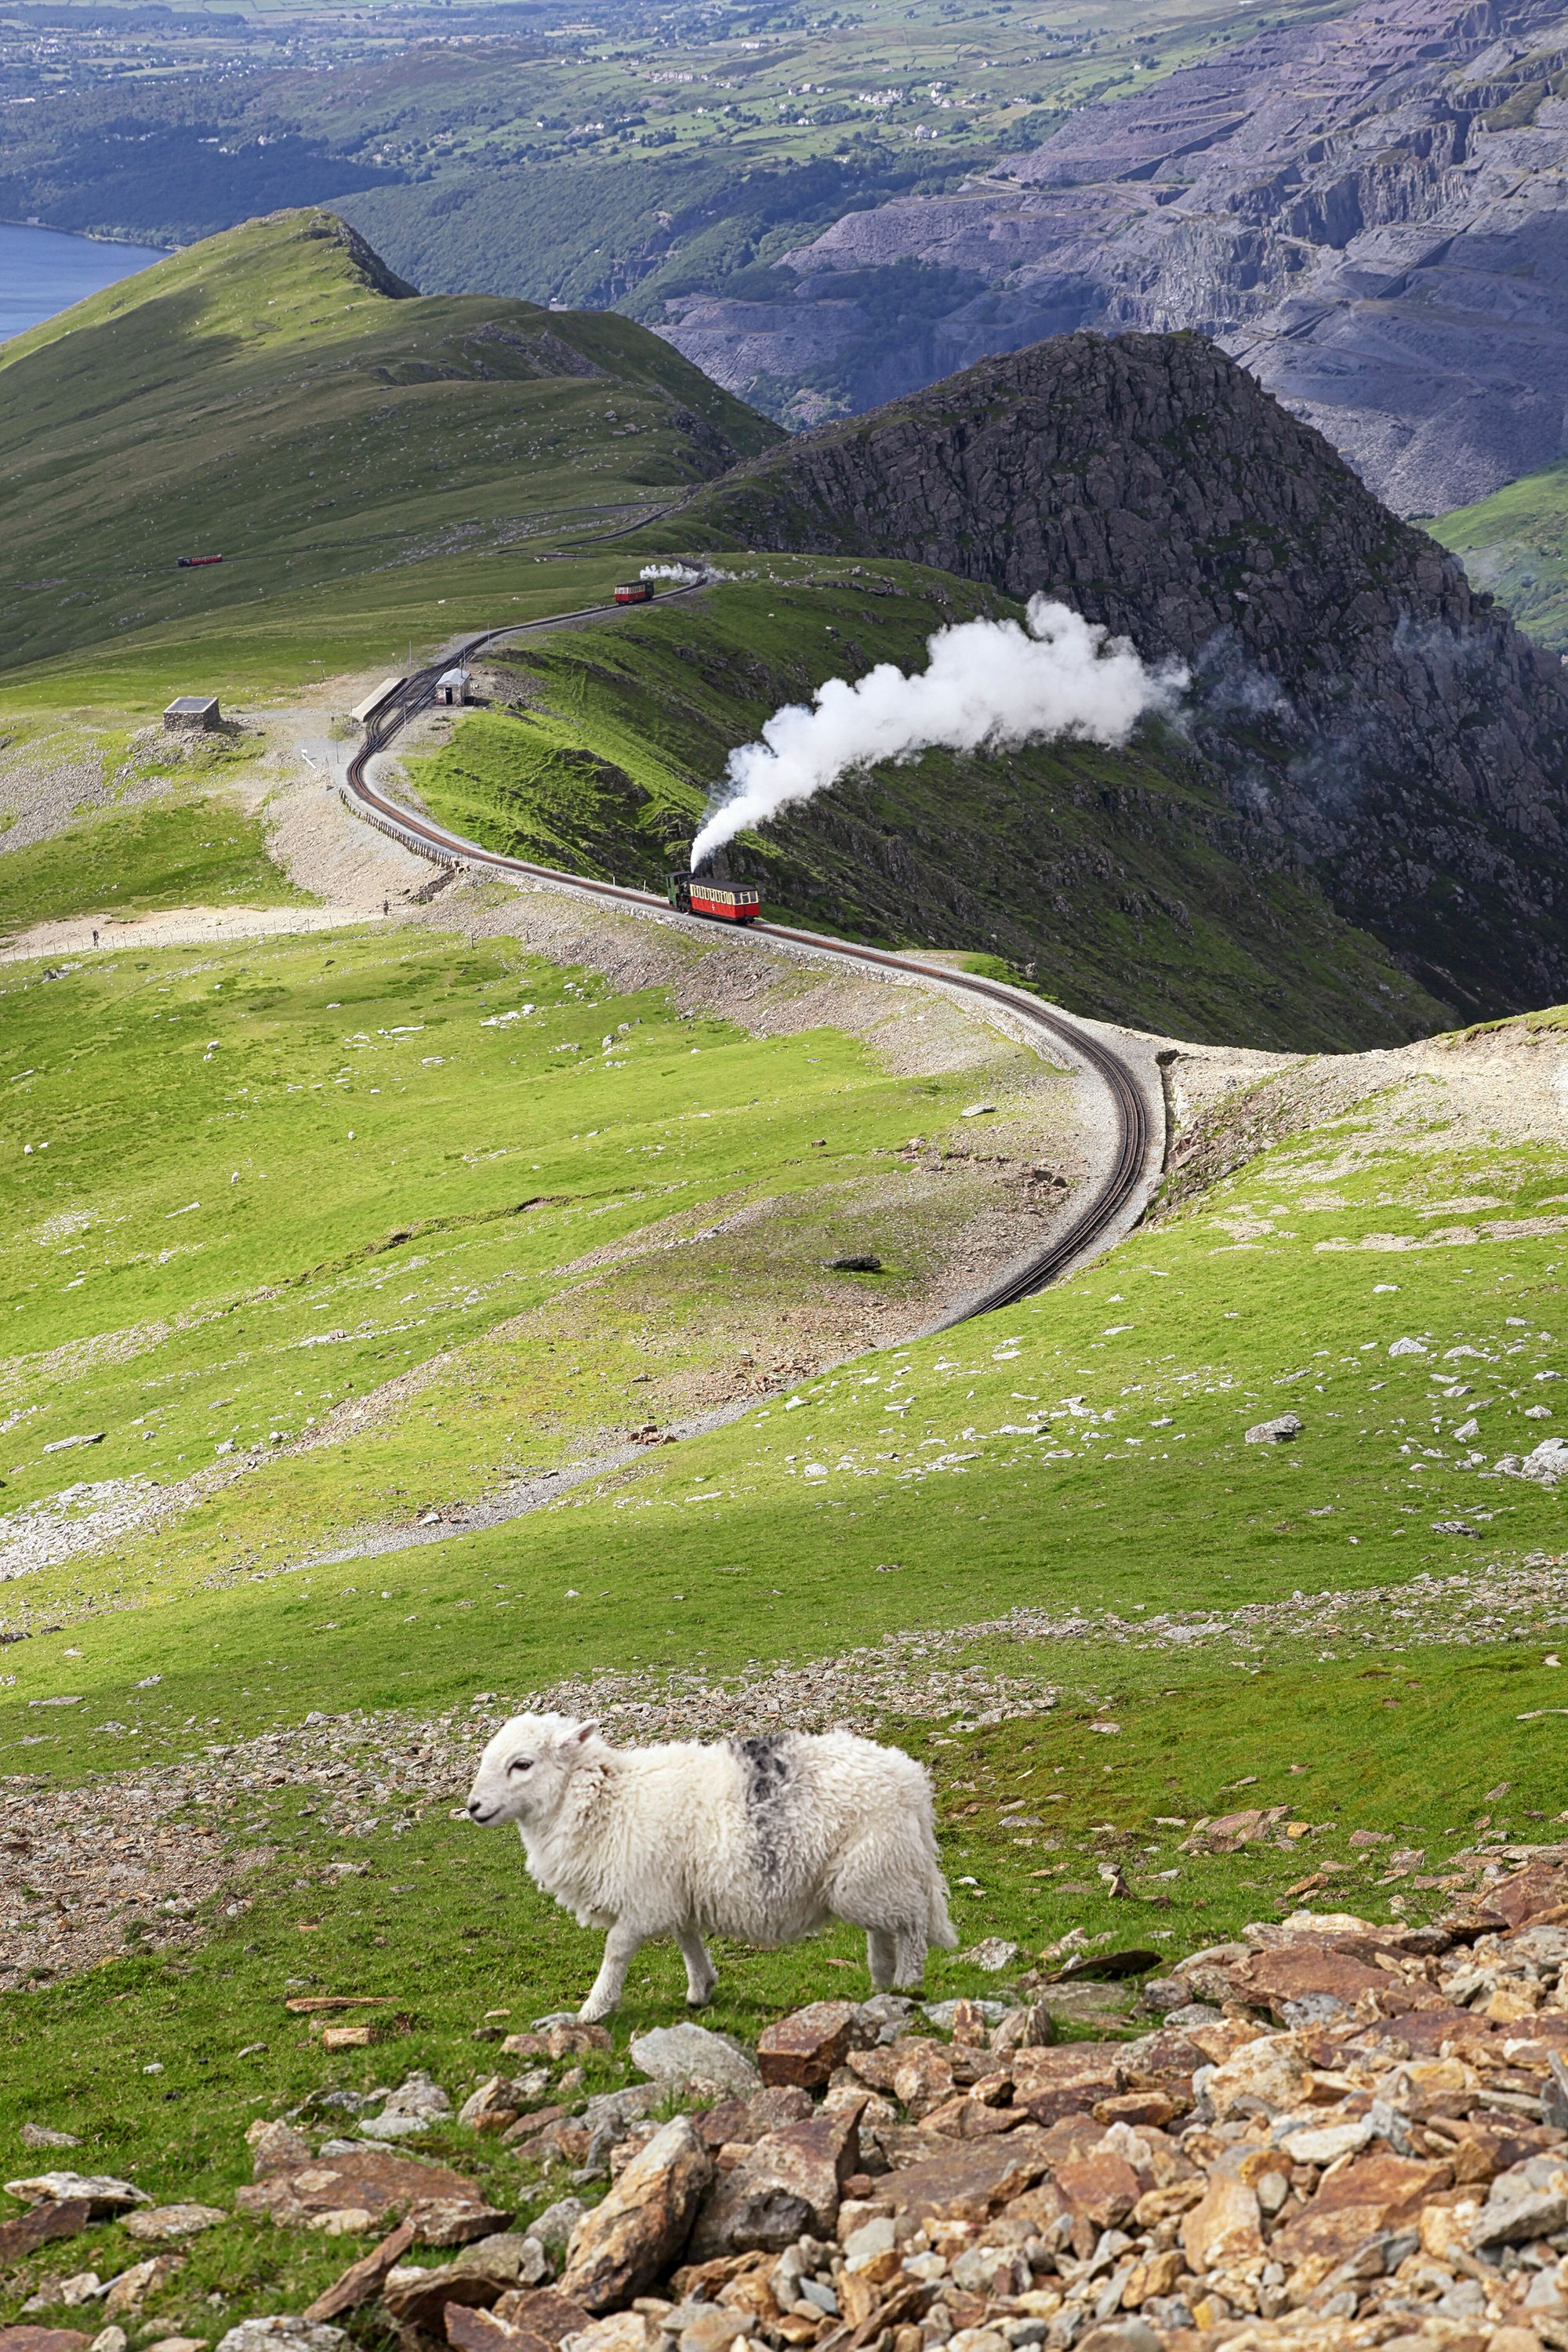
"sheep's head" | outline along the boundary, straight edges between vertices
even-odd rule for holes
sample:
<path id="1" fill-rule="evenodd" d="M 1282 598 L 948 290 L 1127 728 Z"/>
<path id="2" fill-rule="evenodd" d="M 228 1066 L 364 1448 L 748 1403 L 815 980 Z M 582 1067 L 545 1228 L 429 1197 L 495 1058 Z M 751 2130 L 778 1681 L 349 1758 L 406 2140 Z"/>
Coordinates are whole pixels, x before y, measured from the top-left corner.
<path id="1" fill-rule="evenodd" d="M 542 1820 L 554 1811 L 573 1771 L 596 1740 L 597 1726 L 553 1715 L 513 1717 L 489 1742 L 480 1760 L 467 1807 L 469 1817 L 480 1826 Z"/>

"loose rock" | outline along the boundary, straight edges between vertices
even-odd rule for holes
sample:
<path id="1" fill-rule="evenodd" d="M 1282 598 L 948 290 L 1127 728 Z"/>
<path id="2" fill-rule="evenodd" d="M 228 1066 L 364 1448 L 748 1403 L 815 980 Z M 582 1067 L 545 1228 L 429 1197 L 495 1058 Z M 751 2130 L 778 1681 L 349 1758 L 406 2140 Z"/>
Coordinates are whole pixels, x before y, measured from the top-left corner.
<path id="1" fill-rule="evenodd" d="M 127 2216 L 123 2226 L 130 2236 L 143 2242 L 170 2242 L 188 2238 L 226 2221 L 229 2218 L 222 2210 L 195 2203 L 182 2203 L 134 2211 Z"/>
<path id="2" fill-rule="evenodd" d="M 693 2086 L 745 2096 L 762 2087 L 763 2078 L 756 2066 L 733 2042 L 688 2021 L 632 2038 L 629 2053 L 640 2071 L 662 2084 L 688 2090 Z"/>
<path id="3" fill-rule="evenodd" d="M 827 2235 L 836 2228 L 843 2182 L 859 2168 L 858 2105 L 847 2115 L 820 2115 L 761 2139 L 737 2166 L 721 2179 L 704 2205 L 689 2242 L 689 2259 L 700 2263 L 755 2249 L 778 2252 L 805 2234 Z"/>
<path id="4" fill-rule="evenodd" d="M 815 2003 L 788 2016 L 765 2029 L 758 2040 L 758 2062 L 763 2084 L 814 2089 L 825 2085 L 851 2049 L 871 2037 L 861 2027 L 858 2009 L 851 2002 L 828 2000 Z"/>
<path id="5" fill-rule="evenodd" d="M 629 2300 L 668 2267 L 685 2244 L 701 2197 L 712 2177 L 712 2159 L 689 2120 L 679 2116 L 665 2126 L 625 2169 L 601 2205 L 585 2215 L 573 2233 L 562 2283 L 563 2294 L 584 2304 L 593 2313 L 604 2313 Z"/>

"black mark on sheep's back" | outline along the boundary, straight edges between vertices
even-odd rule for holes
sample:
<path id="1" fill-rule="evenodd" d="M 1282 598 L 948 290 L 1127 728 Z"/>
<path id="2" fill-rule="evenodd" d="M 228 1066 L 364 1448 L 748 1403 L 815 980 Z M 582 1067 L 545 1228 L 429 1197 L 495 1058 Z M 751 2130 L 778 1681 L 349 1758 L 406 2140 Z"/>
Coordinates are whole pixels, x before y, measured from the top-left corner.
<path id="1" fill-rule="evenodd" d="M 792 1735 L 783 1733 L 734 1740 L 731 1745 L 746 1771 L 745 1800 L 750 1825 L 754 1864 L 760 1880 L 775 1883 L 782 1875 L 789 1829 L 789 1800 L 795 1777 Z"/>

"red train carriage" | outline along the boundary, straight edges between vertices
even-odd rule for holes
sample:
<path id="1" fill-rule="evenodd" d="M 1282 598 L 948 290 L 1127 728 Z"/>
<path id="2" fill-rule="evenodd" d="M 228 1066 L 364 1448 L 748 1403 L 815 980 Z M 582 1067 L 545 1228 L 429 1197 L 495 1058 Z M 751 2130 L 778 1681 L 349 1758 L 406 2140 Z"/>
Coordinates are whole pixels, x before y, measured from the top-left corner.
<path id="1" fill-rule="evenodd" d="M 614 601 L 616 605 L 641 604 L 652 600 L 654 592 L 650 583 L 640 581 L 618 584 L 614 591 Z"/>
<path id="2" fill-rule="evenodd" d="M 754 887 L 724 884 L 684 872 L 670 874 L 668 887 L 668 902 L 679 909 L 727 922 L 742 923 L 757 920 L 760 913 L 760 891 Z"/>

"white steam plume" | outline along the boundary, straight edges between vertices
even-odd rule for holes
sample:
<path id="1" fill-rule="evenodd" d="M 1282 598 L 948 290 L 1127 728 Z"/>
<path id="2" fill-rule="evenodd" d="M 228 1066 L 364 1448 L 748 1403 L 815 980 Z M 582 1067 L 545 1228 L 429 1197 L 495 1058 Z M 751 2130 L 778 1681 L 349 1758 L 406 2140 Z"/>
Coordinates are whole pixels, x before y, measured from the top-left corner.
<path id="1" fill-rule="evenodd" d="M 787 806 L 808 800 L 847 774 L 882 761 L 909 760 L 929 747 L 970 751 L 1066 737 L 1121 746 L 1144 714 L 1172 709 L 1188 682 L 1189 671 L 1177 663 L 1149 670 L 1127 638 L 1116 638 L 1061 604 L 1037 593 L 1028 604 L 1026 628 L 1014 621 L 979 619 L 938 630 L 929 638 L 926 671 L 908 677 L 890 664 L 880 664 L 854 685 L 835 677 L 816 689 L 813 706 L 785 705 L 765 723 L 761 740 L 731 753 L 723 796 L 708 814 L 693 844 L 693 867 L 744 828 L 764 822 Z"/>

